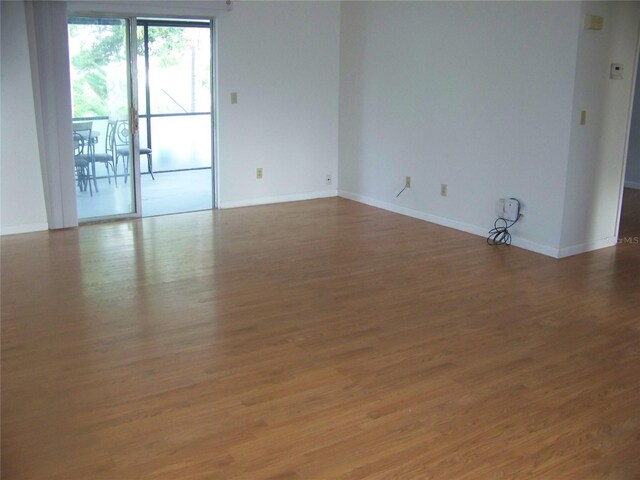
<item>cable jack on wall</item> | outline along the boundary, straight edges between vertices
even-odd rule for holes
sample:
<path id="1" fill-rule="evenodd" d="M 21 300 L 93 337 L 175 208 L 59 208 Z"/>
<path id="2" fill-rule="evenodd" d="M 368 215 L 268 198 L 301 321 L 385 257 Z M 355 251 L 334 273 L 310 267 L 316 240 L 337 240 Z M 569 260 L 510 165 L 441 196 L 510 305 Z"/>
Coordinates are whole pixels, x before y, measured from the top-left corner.
<path id="1" fill-rule="evenodd" d="M 499 203 L 499 216 L 494 223 L 494 228 L 489 231 L 489 235 L 487 238 L 487 243 L 492 246 L 501 245 L 511 245 L 512 237 L 509 229 L 515 225 L 523 215 L 520 212 L 520 201 L 514 198 L 507 199 L 501 199 Z"/>
<path id="2" fill-rule="evenodd" d="M 411 177 L 409 176 L 407 176 L 405 180 L 405 186 L 396 196 L 397 199 L 407 188 L 411 188 Z"/>

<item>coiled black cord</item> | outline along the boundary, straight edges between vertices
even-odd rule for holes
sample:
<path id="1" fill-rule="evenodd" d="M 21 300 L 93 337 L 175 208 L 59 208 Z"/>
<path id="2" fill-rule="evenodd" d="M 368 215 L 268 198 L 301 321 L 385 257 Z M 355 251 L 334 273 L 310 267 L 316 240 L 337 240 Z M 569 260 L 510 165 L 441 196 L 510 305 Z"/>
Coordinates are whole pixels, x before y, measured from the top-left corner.
<path id="1" fill-rule="evenodd" d="M 511 245 L 512 238 L 510 233 L 508 229 L 512 227 L 516 224 L 522 215 L 521 213 L 517 219 L 511 222 L 499 216 L 494 223 L 494 228 L 489 231 L 489 235 L 487 238 L 487 243 L 492 246 L 501 245 Z"/>

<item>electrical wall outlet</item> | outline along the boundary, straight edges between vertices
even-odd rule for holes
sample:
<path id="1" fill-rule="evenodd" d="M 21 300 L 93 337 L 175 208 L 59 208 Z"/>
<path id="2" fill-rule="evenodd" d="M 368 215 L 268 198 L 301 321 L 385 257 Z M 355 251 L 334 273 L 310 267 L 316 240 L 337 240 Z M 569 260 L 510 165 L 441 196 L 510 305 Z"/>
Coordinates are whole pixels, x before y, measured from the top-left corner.
<path id="1" fill-rule="evenodd" d="M 441 188 L 440 192 L 441 196 L 446 197 L 448 194 L 448 185 L 446 184 L 441 184 Z"/>
<path id="2" fill-rule="evenodd" d="M 498 215 L 499 217 L 509 221 L 516 221 L 520 217 L 521 211 L 521 204 L 519 200 L 514 198 L 503 198 L 498 200 Z"/>
<path id="3" fill-rule="evenodd" d="M 610 66 L 610 79 L 619 80 L 623 80 L 624 65 L 619 63 L 612 63 Z"/>
<path id="4" fill-rule="evenodd" d="M 258 179 L 262 179 L 263 177 L 263 168 L 260 167 L 256 169 L 256 178 Z"/>
<path id="5" fill-rule="evenodd" d="M 515 221 L 519 219 L 520 213 L 520 203 L 517 199 L 513 198 L 505 199 L 505 213 L 504 218 L 510 221 Z"/>
<path id="6" fill-rule="evenodd" d="M 411 188 L 411 178 L 410 176 L 406 176 L 405 183 L 405 188 Z"/>
<path id="7" fill-rule="evenodd" d="M 325 180 L 325 181 L 327 185 L 331 185 L 332 183 L 332 176 L 331 174 L 327 174 Z"/>
<path id="8" fill-rule="evenodd" d="M 603 28 L 604 18 L 601 16 L 588 14 L 585 18 L 585 28 L 591 30 L 602 30 Z"/>

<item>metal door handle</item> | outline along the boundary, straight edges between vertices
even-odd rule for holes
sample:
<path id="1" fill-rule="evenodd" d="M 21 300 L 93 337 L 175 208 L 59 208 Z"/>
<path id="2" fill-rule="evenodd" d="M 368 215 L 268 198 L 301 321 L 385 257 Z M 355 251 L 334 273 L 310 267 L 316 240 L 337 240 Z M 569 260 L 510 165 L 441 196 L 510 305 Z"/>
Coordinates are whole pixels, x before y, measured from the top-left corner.
<path id="1" fill-rule="evenodd" d="M 131 134 L 134 135 L 137 133 L 138 129 L 138 115 L 137 110 L 133 107 L 131 107 L 130 112 L 130 124 Z"/>

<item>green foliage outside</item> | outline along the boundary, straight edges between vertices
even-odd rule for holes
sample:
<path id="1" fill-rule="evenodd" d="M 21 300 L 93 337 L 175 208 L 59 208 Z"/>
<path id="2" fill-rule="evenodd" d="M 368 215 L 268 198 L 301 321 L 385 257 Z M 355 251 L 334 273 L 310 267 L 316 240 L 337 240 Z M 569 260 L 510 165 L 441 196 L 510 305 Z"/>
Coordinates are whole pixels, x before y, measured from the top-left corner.
<path id="1" fill-rule="evenodd" d="M 124 23 L 100 24 L 86 23 L 70 23 L 68 29 L 70 46 L 73 46 L 71 60 L 72 68 L 75 72 L 72 79 L 73 118 L 109 116 L 125 118 L 127 113 L 126 54 L 126 36 Z M 171 66 L 177 64 L 184 55 L 189 43 L 182 28 L 170 27 L 149 27 L 149 54 L 161 59 L 161 66 Z M 144 56 L 144 30 L 140 26 L 137 30 L 138 57 Z M 119 68 L 119 74 L 114 74 Z"/>

